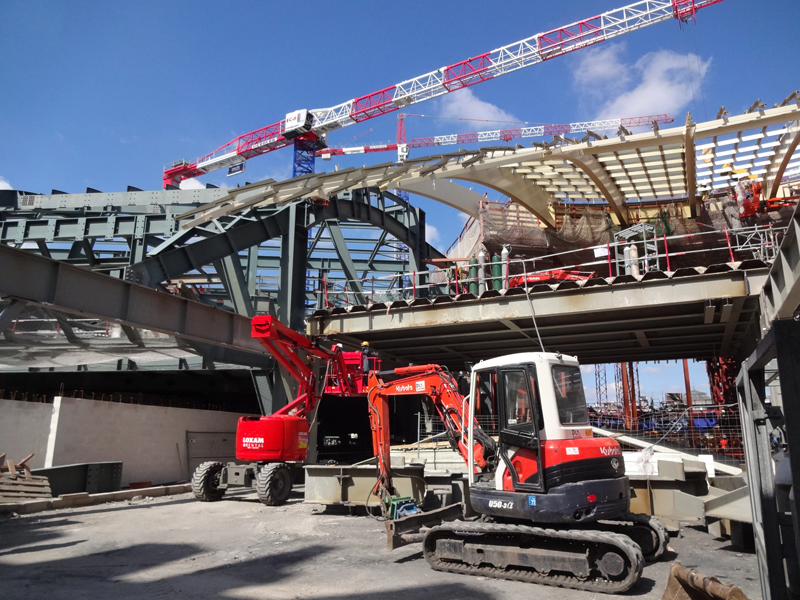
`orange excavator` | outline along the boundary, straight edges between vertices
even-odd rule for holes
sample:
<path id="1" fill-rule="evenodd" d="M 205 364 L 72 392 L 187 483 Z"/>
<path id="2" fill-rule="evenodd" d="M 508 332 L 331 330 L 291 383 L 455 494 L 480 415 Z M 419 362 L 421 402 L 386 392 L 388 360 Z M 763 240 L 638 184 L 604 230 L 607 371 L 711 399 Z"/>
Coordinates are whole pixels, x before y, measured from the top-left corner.
<path id="1" fill-rule="evenodd" d="M 462 394 L 455 376 L 439 365 L 410 366 L 389 371 L 370 371 L 368 383 L 368 398 L 374 450 L 380 473 L 373 492 L 381 501 L 382 511 L 387 520 L 388 549 L 421 541 L 426 560 L 437 570 L 524 581 L 604 593 L 621 593 L 631 588 L 640 578 L 645 560 L 655 560 L 665 552 L 669 535 L 663 524 L 650 516 L 630 514 L 630 488 L 619 443 L 611 439 L 592 437 L 578 360 L 558 353 L 520 353 L 480 362 L 472 369 L 469 395 Z M 424 513 L 407 498 L 399 498 L 393 485 L 389 435 L 390 401 L 397 396 L 417 396 L 432 406 L 445 424 L 447 439 L 467 464 L 468 488 L 465 498 L 479 519 L 464 519 L 463 506 L 457 504 Z M 498 424 L 492 435 L 479 425 L 479 421 Z"/>

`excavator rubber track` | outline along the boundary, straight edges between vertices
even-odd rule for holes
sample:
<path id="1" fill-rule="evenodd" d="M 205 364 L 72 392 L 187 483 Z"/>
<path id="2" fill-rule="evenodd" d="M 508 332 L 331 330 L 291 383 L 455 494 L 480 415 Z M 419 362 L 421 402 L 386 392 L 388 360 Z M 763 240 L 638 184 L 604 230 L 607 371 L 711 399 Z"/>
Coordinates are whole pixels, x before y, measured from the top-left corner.
<path id="1" fill-rule="evenodd" d="M 558 587 L 611 594 L 625 592 L 637 583 L 643 571 L 644 559 L 639 546 L 626 536 L 606 531 L 546 529 L 521 525 L 458 521 L 437 526 L 428 531 L 423 542 L 423 552 L 426 559 L 435 570 L 548 585 Z"/>
<path id="2" fill-rule="evenodd" d="M 659 521 L 656 517 L 642 514 L 630 514 L 624 519 L 616 521 L 599 521 L 597 527 L 604 531 L 609 531 L 627 536 L 640 546 L 643 555 L 646 562 L 655 562 L 666 552 L 669 542 L 669 533 L 665 525 Z"/>

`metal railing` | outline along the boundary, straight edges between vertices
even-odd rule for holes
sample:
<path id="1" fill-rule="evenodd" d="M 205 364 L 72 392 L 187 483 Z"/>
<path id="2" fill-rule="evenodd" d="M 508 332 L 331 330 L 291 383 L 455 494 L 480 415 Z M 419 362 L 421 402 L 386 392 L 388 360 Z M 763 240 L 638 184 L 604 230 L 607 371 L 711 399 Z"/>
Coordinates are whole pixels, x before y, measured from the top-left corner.
<path id="1" fill-rule="evenodd" d="M 726 252 L 730 262 L 755 259 L 768 263 L 773 261 L 787 227 L 757 225 L 745 228 L 717 230 L 670 236 L 664 235 L 654 241 L 648 239 L 648 246 L 655 246 L 655 250 L 644 253 L 634 260 L 624 258 L 621 250 L 633 244 L 643 245 L 641 241 L 631 240 L 564 251 L 527 259 L 509 259 L 500 263 L 487 261 L 482 265 L 456 261 L 456 266 L 445 270 L 431 271 L 427 270 L 366 277 L 358 280 L 322 278 L 318 285 L 322 292 L 324 305 L 328 307 L 353 305 L 356 295 L 366 297 L 369 303 L 384 303 L 402 299 L 407 300 L 426 295 L 444 294 L 454 296 L 464 293 L 480 294 L 487 289 L 501 290 L 515 287 L 513 279 L 519 279 L 522 274 L 546 283 L 548 274 L 554 274 L 552 281 L 559 281 L 557 272 L 574 271 L 584 273 L 578 278 L 603 277 L 617 277 L 623 275 L 642 275 L 665 268 L 668 272 L 677 268 L 676 259 L 680 259 L 684 266 L 688 266 L 686 256 L 693 267 L 708 266 L 708 261 L 703 259 L 711 251 Z M 555 262 L 569 262 L 565 258 L 591 251 L 598 259 L 542 269 L 540 265 Z M 677 244 L 697 242 L 704 247 L 675 252 Z M 723 244 L 709 248 L 708 243 L 714 241 L 713 235 Z M 501 267 L 501 274 L 486 272 L 497 266 Z"/>

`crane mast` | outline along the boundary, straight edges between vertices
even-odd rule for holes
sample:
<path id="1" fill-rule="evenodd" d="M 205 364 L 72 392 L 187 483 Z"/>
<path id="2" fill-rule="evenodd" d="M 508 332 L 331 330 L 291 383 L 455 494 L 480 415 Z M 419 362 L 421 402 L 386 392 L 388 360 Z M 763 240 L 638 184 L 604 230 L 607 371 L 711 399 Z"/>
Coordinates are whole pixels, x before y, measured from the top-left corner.
<path id="1" fill-rule="evenodd" d="M 192 162 L 181 160 L 166 166 L 163 177 L 164 185 L 178 185 L 180 181 L 223 168 L 241 171 L 245 160 L 294 144 L 307 158 L 310 146 L 317 148 L 326 144 L 327 133 L 427 100 L 483 82 L 672 18 L 682 22 L 694 17 L 698 10 L 723 0 L 644 0 L 545 32 L 435 70 L 425 74 L 328 108 L 294 111 L 283 120 L 240 136 L 214 151 Z M 305 168 L 309 169 L 306 157 Z"/>

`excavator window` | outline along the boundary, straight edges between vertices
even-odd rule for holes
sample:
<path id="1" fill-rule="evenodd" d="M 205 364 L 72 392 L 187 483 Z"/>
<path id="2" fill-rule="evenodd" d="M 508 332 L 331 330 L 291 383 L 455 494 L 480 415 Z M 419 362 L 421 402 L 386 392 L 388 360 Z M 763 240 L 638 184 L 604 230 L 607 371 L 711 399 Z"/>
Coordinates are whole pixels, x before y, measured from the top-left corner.
<path id="1" fill-rule="evenodd" d="M 562 425 L 588 424 L 588 414 L 580 370 L 577 366 L 553 365 L 552 372 L 559 418 Z"/>
<path id="2" fill-rule="evenodd" d="M 537 429 L 541 432 L 544 428 L 543 412 L 541 406 L 541 400 L 538 393 L 538 389 L 535 366 L 531 365 L 527 366 L 530 389 L 532 394 L 531 403 L 537 416 Z"/>
<path id="3" fill-rule="evenodd" d="M 521 370 L 503 371 L 505 393 L 506 423 L 509 428 L 527 428 L 526 425 L 532 422 L 532 413 L 525 372 Z"/>
<path id="4" fill-rule="evenodd" d="M 506 477 L 510 477 L 513 489 L 517 490 L 542 491 L 541 464 L 539 437 L 539 429 L 533 394 L 536 394 L 535 377 L 522 365 L 518 368 L 501 370 L 503 403 L 503 421 L 504 425 L 499 434 L 500 448 L 500 456 L 507 468 Z M 520 450 L 512 456 L 508 455 L 506 449 L 517 446 Z"/>
<path id="5" fill-rule="evenodd" d="M 484 430 L 490 435 L 496 433 L 498 426 L 497 416 L 498 412 L 497 403 L 497 375 L 495 370 L 489 370 L 476 372 L 476 390 L 477 394 L 476 401 L 475 412 L 478 422 Z"/>

